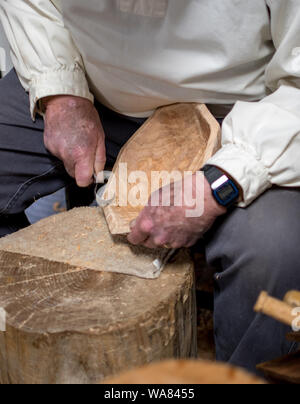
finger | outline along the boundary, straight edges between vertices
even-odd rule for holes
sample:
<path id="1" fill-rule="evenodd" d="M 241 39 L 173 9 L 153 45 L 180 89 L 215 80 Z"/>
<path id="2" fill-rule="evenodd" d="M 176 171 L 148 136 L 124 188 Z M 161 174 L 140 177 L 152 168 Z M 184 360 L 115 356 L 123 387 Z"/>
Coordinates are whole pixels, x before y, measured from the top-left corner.
<path id="1" fill-rule="evenodd" d="M 93 179 L 94 169 L 93 159 L 89 156 L 90 157 L 83 158 L 76 163 L 75 166 L 75 176 L 77 184 L 80 187 L 87 187 L 91 184 L 93 183 Z"/>
<path id="2" fill-rule="evenodd" d="M 158 247 L 155 243 L 151 237 L 150 238 L 146 240 L 146 241 L 142 243 L 143 246 L 150 249 L 157 249 Z"/>
<path id="3" fill-rule="evenodd" d="M 190 248 L 192 247 L 198 242 L 199 238 L 200 237 L 195 237 L 193 238 L 189 241 L 187 242 L 185 246 L 186 248 Z"/>
<path id="4" fill-rule="evenodd" d="M 94 169 L 96 175 L 97 175 L 102 171 L 104 170 L 106 162 L 106 149 L 104 139 L 103 140 L 99 140 L 98 143 L 95 156 Z"/>
<path id="5" fill-rule="evenodd" d="M 171 248 L 174 249 L 185 248 L 189 248 L 195 245 L 198 240 L 199 237 L 198 237 L 194 235 L 182 235 L 175 238 L 174 238 L 173 242 L 170 243 Z"/>
<path id="6" fill-rule="evenodd" d="M 157 236 L 153 237 L 153 240 L 157 248 L 158 247 L 164 247 L 166 245 L 170 244 L 170 242 L 169 238 L 167 234 L 164 233 Z"/>
<path id="7" fill-rule="evenodd" d="M 168 241 L 164 244 L 166 245 L 171 249 L 178 249 L 184 247 L 187 242 L 187 238 L 180 234 L 170 234 L 168 238 Z"/>
<path id="8" fill-rule="evenodd" d="M 151 232 L 153 228 L 153 223 L 151 219 L 143 218 L 141 218 L 137 220 L 136 225 L 132 228 L 131 232 L 128 236 L 128 240 L 131 244 L 136 245 L 142 244 L 144 242 L 151 236 Z"/>
<path id="9" fill-rule="evenodd" d="M 148 248 L 155 249 L 164 247 L 167 244 L 169 244 L 170 239 L 167 233 L 162 233 L 158 235 L 153 235 L 146 239 L 142 244 L 144 246 Z"/>
<path id="10" fill-rule="evenodd" d="M 73 165 L 69 163 L 64 163 L 65 169 L 70 177 L 75 178 L 75 165 Z"/>
<path id="11" fill-rule="evenodd" d="M 179 249 L 185 247 L 185 244 L 181 241 L 177 241 L 170 244 L 171 249 Z"/>

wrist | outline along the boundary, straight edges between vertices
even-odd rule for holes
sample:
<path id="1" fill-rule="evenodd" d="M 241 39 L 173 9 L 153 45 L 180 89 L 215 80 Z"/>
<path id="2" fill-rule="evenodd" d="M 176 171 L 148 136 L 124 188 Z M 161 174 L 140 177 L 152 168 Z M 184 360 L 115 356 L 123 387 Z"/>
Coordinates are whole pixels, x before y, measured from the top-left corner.
<path id="1" fill-rule="evenodd" d="M 210 183 L 208 181 L 203 174 L 203 187 L 201 193 L 201 195 L 197 194 L 199 191 L 199 185 L 197 181 L 197 176 L 198 175 L 194 174 L 193 179 L 193 198 L 203 198 L 204 206 L 204 214 L 208 216 L 216 218 L 220 216 L 224 215 L 228 212 L 227 208 L 217 203 L 217 202 L 213 195 Z"/>
<path id="2" fill-rule="evenodd" d="M 240 188 L 230 176 L 225 172 L 221 169 L 215 166 L 209 165 L 205 165 L 202 170 L 206 179 L 210 186 L 212 195 L 217 203 L 222 206 L 228 209 L 239 201 L 240 197 Z"/>
<path id="3" fill-rule="evenodd" d="M 62 105 L 66 106 L 70 108 L 76 108 L 81 106 L 82 105 L 87 103 L 92 104 L 92 102 L 88 99 L 76 96 L 68 95 L 54 95 L 56 96 L 52 96 L 46 97 L 40 100 L 42 107 L 43 105 L 43 110 L 45 111 L 49 108 L 53 108 L 62 106 Z"/>
<path id="4" fill-rule="evenodd" d="M 215 198 L 212 193 L 211 186 L 207 180 L 208 179 L 204 178 L 204 183 L 205 201 L 205 205 L 208 206 L 213 216 L 218 217 L 224 215 L 228 212 L 228 209 L 217 202 Z"/>

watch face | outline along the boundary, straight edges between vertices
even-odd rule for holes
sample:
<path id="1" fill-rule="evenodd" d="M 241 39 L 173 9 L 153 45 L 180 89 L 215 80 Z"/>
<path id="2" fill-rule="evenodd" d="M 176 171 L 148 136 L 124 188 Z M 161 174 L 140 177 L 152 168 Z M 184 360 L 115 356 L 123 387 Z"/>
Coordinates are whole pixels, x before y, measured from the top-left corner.
<path id="1" fill-rule="evenodd" d="M 216 190 L 215 191 L 215 196 L 217 200 L 220 204 L 224 206 L 228 206 L 235 202 L 238 199 L 239 195 L 239 191 L 238 189 L 233 182 L 229 180 L 228 182 Z"/>

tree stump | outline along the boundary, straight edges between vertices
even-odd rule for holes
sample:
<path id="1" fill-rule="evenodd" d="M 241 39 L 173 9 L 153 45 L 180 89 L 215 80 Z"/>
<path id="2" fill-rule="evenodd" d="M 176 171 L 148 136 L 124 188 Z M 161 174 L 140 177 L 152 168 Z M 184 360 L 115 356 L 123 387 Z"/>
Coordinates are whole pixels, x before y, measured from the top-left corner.
<path id="1" fill-rule="evenodd" d="M 182 251 L 166 267 L 160 278 L 152 280 L 114 273 L 102 272 L 60 261 L 51 260 L 34 254 L 34 249 L 40 234 L 29 228 L 0 241 L 0 307 L 6 310 L 6 332 L 0 332 L 0 383 L 31 384 L 99 383 L 105 378 L 126 370 L 168 358 L 186 358 L 195 357 L 197 352 L 196 333 L 196 310 L 193 265 L 186 251 Z M 135 258 L 131 253 L 118 258 L 118 262 L 129 267 L 135 259 L 141 267 L 150 263 L 144 252 Z M 102 254 L 103 262 L 108 254 L 114 255 L 114 245 L 101 242 L 97 244 L 98 256 Z M 94 214 L 97 210 L 81 209 L 76 211 L 83 219 Z M 77 250 L 73 244 L 74 233 L 66 228 L 63 237 L 69 237 L 75 255 Z M 22 253 L 22 237 L 26 246 L 31 245 L 30 254 Z M 63 223 L 68 222 L 68 217 L 74 212 L 62 213 Z M 50 252 L 52 243 L 58 243 L 45 235 Z M 36 229 L 40 229 L 53 218 L 40 223 Z M 57 226 L 63 226 L 58 215 L 55 219 Z M 32 243 L 26 237 L 30 235 Z M 90 230 L 85 229 L 85 235 Z"/>

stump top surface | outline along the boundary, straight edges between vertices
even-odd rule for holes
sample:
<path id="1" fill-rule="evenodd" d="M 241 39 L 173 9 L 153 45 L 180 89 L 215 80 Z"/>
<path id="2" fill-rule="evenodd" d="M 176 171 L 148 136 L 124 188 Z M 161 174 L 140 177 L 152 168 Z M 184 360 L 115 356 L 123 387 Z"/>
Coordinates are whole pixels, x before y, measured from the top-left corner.
<path id="1" fill-rule="evenodd" d="M 127 242 L 126 236 L 112 236 L 109 231 L 102 210 L 98 208 L 79 208 L 47 218 L 27 228 L 0 240 L 0 250 L 38 257 L 49 260 L 99 271 L 114 272 L 138 276 L 143 278 L 152 279 L 157 277 L 161 274 L 153 264 L 154 260 L 158 258 L 162 260 L 167 256 L 169 250 L 163 249 L 151 250 L 143 247 L 133 246 Z"/>
<path id="2" fill-rule="evenodd" d="M 173 298 L 175 294 L 188 292 L 193 281 L 193 267 L 187 253 L 182 251 L 173 262 L 168 264 L 159 279 L 149 280 L 131 276 L 92 270 L 80 265 L 71 265 L 67 263 L 52 261 L 41 257 L 21 253 L 16 246 L 21 246 L 21 241 L 29 234 L 27 229 L 0 242 L 0 306 L 6 310 L 8 325 L 24 331 L 35 333 L 49 333 L 78 332 L 98 335 L 106 332 L 120 329 L 124 327 L 129 328 L 139 322 L 147 321 Z M 102 243 L 98 243 L 98 248 L 103 256 L 113 253 Z M 122 261 L 122 265 L 129 265 L 133 258 L 129 253 Z M 44 242 L 51 248 L 51 235 L 45 234 Z M 80 209 L 82 215 L 91 215 L 94 210 Z M 70 236 L 67 227 L 61 236 L 61 240 Z M 37 231 L 34 236 L 38 239 L 41 233 Z M 141 266 L 143 259 L 143 254 L 139 257 Z M 74 253 L 77 251 L 73 237 Z M 99 222 L 102 226 L 104 218 L 100 218 Z M 63 214 L 63 218 L 67 218 L 69 214 Z M 42 223 L 36 229 L 42 229 Z M 14 245 L 14 237 L 18 240 Z M 27 246 L 31 241 L 27 240 Z"/>

